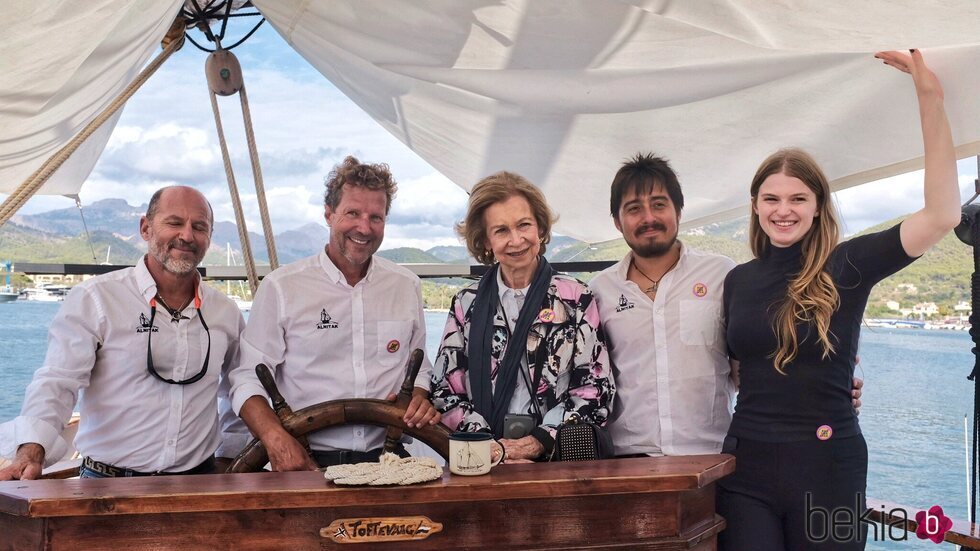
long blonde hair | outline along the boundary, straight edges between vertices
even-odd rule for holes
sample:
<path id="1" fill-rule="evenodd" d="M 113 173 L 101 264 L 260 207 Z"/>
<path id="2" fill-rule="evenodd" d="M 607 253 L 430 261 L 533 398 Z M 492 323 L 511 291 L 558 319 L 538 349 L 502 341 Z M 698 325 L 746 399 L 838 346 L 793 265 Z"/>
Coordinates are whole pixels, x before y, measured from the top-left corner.
<path id="1" fill-rule="evenodd" d="M 769 176 L 780 173 L 800 179 L 817 197 L 817 213 L 812 226 L 802 240 L 802 263 L 800 273 L 789 282 L 785 298 L 774 306 L 773 328 L 777 337 L 777 348 L 771 355 L 774 367 L 779 372 L 785 375 L 785 367 L 795 359 L 799 350 L 797 323 L 809 323 L 816 330 L 818 341 L 823 346 L 823 359 L 827 358 L 834 350 L 830 328 L 831 317 L 839 306 L 840 298 L 831 276 L 825 269 L 828 260 L 839 240 L 839 226 L 837 214 L 832 202 L 828 180 L 813 158 L 801 149 L 788 148 L 779 150 L 766 159 L 757 170 L 751 185 L 752 206 L 756 204 L 760 187 Z M 752 252 L 758 258 L 765 256 L 772 246 L 768 235 L 763 231 L 755 211 L 750 217 L 749 235 Z"/>

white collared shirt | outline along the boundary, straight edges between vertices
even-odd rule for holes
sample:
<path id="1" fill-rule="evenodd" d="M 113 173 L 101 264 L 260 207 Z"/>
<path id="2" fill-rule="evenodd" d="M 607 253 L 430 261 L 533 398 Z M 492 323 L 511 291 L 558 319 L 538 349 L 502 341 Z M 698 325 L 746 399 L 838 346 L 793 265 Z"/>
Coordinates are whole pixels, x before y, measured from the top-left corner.
<path id="1" fill-rule="evenodd" d="M 236 414 L 250 396 L 268 397 L 253 370 L 258 363 L 265 363 L 273 371 L 278 389 L 293 411 L 328 400 L 351 398 L 385 399 L 389 394 L 398 392 L 406 376 L 410 350 L 425 349 L 425 330 L 420 281 L 413 273 L 384 258 L 372 256 L 366 276 L 352 287 L 324 252 L 277 269 L 264 279 L 254 299 L 248 323 L 241 340 L 241 365 L 230 373 L 233 408 Z M 310 434 L 309 441 L 314 450 L 344 449 L 366 451 L 383 446 L 385 432 L 382 428 L 358 425 L 343 425 Z M 430 360 L 426 357 L 415 383 L 428 391 L 431 369 Z"/>
<path id="2" fill-rule="evenodd" d="M 15 445 L 31 442 L 44 446 L 47 466 L 61 459 L 68 447 L 60 435 L 77 401 L 81 417 L 75 445 L 81 454 L 114 466 L 146 472 L 188 470 L 198 465 L 214 453 L 220 444 L 218 407 L 219 375 L 237 363 L 238 336 L 245 323 L 240 311 L 230 299 L 206 285 L 200 285 L 201 307 L 199 312 L 192 301 L 182 313 L 187 317 L 174 324 L 168 311 L 159 306 L 151 329 L 149 303 L 158 291 L 143 258 L 134 266 L 97 277 L 73 287 L 50 326 L 48 351 L 43 366 L 36 371 L 26 393 L 21 415 L 12 421 Z M 201 371 L 209 341 L 198 316 L 201 312 L 210 330 L 210 359 L 207 374 L 199 381 L 185 385 L 168 384 L 152 377 L 147 370 L 147 338 L 152 335 L 153 365 L 161 376 L 178 381 L 192 377 Z M 243 430 L 221 446 L 231 455 L 236 454 L 247 439 L 247 428 L 226 408 L 219 421 L 223 428 Z"/>
<path id="3" fill-rule="evenodd" d="M 684 455 L 719 453 L 731 420 L 735 389 L 731 380 L 722 316 L 723 279 L 735 264 L 728 257 L 688 249 L 682 245 L 678 264 L 662 278 L 655 299 L 651 301 L 636 284 L 626 279 L 632 253 L 594 278 L 590 285 L 597 298 L 617 384 L 616 406 L 609 426 L 617 454 Z"/>
<path id="4" fill-rule="evenodd" d="M 521 289 L 513 289 L 507 286 L 503 280 L 501 271 L 498 267 L 497 276 L 498 294 L 510 335 L 513 334 L 530 285 Z M 511 399 L 508 411 L 513 413 L 526 414 L 534 413 L 529 387 L 533 386 L 534 382 L 524 378 L 529 376 L 527 353 L 522 353 L 521 358 L 521 371 L 515 382 L 515 390 Z"/>

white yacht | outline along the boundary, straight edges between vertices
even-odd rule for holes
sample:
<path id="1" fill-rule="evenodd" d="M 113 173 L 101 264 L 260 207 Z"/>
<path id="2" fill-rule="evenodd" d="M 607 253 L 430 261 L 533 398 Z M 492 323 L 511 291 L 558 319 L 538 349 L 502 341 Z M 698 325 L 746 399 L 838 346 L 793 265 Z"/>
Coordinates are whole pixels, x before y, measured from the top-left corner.
<path id="1" fill-rule="evenodd" d="M 25 288 L 19 293 L 19 297 L 29 301 L 48 302 L 57 302 L 64 301 L 66 295 L 71 288 L 63 285 L 41 284 L 31 288 Z"/>

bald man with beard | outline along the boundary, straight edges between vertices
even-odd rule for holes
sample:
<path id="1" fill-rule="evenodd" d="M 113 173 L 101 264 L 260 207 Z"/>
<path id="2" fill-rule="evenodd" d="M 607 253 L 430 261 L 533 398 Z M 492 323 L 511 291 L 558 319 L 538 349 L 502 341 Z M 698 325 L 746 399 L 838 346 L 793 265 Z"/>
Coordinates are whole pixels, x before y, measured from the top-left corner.
<path id="1" fill-rule="evenodd" d="M 0 480 L 39 478 L 42 468 L 61 459 L 70 446 L 60 435 L 77 402 L 82 417 L 74 444 L 83 457 L 81 476 L 94 478 L 162 474 L 202 474 L 214 471 L 214 455 L 235 455 L 249 433 L 231 412 L 226 398 L 219 422 L 218 394 L 227 395 L 224 373 L 237 362 L 238 338 L 245 322 L 236 305 L 221 293 L 203 284 L 196 269 L 209 247 L 214 222 L 211 207 L 201 193 L 189 187 L 175 186 L 157 190 L 140 222 L 140 235 L 148 243 L 148 253 L 134 266 L 99 276 L 73 287 L 50 326 L 47 356 L 27 389 L 21 415 L 3 427 L 6 438 L 17 449 L 12 463 L 0 471 Z M 222 431 L 229 435 L 222 450 Z"/>

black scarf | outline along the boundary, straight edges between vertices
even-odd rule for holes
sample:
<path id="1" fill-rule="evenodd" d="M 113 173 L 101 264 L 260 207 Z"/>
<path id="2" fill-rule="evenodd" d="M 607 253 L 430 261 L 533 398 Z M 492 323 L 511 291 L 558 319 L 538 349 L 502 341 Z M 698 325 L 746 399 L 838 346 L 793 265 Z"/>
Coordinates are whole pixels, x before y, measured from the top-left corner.
<path id="1" fill-rule="evenodd" d="M 504 417 L 508 412 L 521 364 L 521 359 L 526 349 L 527 338 L 531 325 L 538 316 L 540 308 L 544 303 L 554 270 L 542 255 L 520 312 L 513 334 L 509 338 L 504 356 L 500 362 L 495 385 L 491 384 L 491 356 L 494 320 L 499 302 L 497 279 L 498 263 L 481 278 L 474 301 L 469 337 L 469 377 L 475 410 L 485 418 L 497 439 L 503 435 Z"/>

